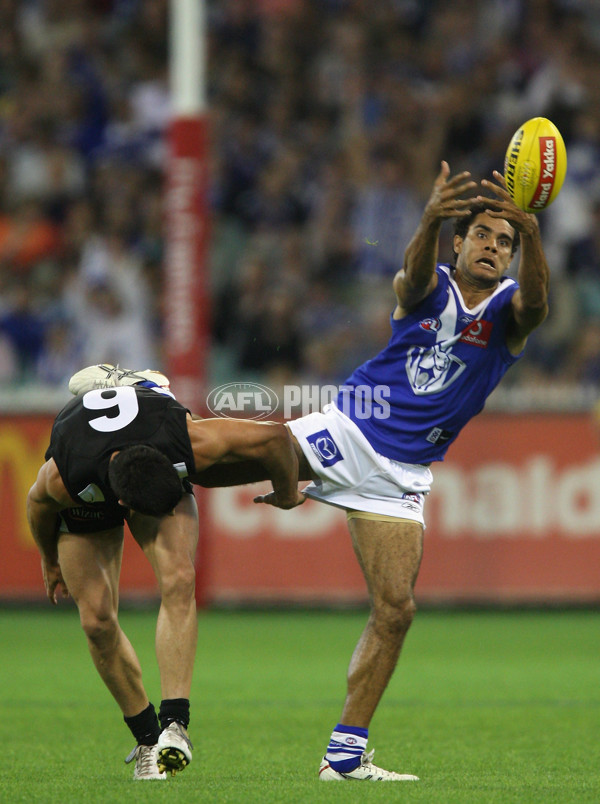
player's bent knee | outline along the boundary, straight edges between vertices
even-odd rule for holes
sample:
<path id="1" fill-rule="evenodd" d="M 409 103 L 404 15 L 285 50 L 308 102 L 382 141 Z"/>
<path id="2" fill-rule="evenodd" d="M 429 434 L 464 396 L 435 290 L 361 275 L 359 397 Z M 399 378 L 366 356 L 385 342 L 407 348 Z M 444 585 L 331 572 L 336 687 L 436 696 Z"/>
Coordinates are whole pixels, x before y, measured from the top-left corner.
<path id="1" fill-rule="evenodd" d="M 161 596 L 163 601 L 167 602 L 187 604 L 190 600 L 195 598 L 195 593 L 196 575 L 195 568 L 191 565 L 180 566 L 164 575 L 161 579 Z"/>
<path id="2" fill-rule="evenodd" d="M 372 615 L 375 622 L 378 627 L 388 632 L 402 634 L 406 632 L 412 623 L 416 612 L 416 604 L 412 596 L 407 596 L 391 601 L 382 601 L 373 604 Z"/>
<path id="3" fill-rule="evenodd" d="M 85 611 L 80 611 L 80 620 L 82 628 L 88 640 L 98 647 L 102 647 L 108 645 L 113 644 L 119 629 L 116 613 L 98 613 L 89 610 Z"/>

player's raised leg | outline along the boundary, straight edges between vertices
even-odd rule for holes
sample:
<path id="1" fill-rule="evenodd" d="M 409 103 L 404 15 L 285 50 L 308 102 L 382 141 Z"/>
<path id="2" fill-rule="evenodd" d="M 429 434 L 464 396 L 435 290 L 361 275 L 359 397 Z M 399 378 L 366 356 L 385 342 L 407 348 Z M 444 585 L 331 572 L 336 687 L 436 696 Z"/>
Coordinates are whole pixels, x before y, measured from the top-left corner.
<path id="1" fill-rule="evenodd" d="M 172 516 L 167 516 L 159 520 L 135 514 L 128 520 L 133 534 L 142 547 L 156 574 L 161 594 L 161 604 L 157 622 L 156 651 L 161 679 L 162 699 L 159 714 L 162 731 L 158 739 L 159 768 L 173 773 L 183 770 L 192 760 L 192 745 L 187 733 L 190 716 L 190 704 L 189 700 L 197 642 L 197 617 L 195 593 L 195 557 L 199 528 L 196 502 L 192 494 L 185 494 Z"/>
<path id="2" fill-rule="evenodd" d="M 320 779 L 324 781 L 350 779 L 381 781 L 417 780 L 416 776 L 386 771 L 372 764 L 373 752 L 367 753 L 368 727 L 383 693 L 395 669 L 402 646 L 415 612 L 413 591 L 422 555 L 422 528 L 419 523 L 406 520 L 385 521 L 366 518 L 351 518 L 349 524 L 354 548 L 368 587 L 371 609 L 369 619 L 352 656 L 348 671 L 347 694 L 340 723 L 334 728 L 327 753 L 321 764 Z"/>
<path id="3" fill-rule="evenodd" d="M 59 560 L 64 579 L 78 608 L 82 627 L 86 635 L 91 656 L 98 672 L 119 706 L 137 744 L 129 759 L 136 761 L 134 779 L 165 779 L 165 773 L 159 773 L 156 762 L 159 727 L 156 713 L 145 692 L 139 660 L 130 642 L 118 623 L 118 588 L 123 546 L 123 527 L 90 534 L 61 533 L 58 545 Z"/>

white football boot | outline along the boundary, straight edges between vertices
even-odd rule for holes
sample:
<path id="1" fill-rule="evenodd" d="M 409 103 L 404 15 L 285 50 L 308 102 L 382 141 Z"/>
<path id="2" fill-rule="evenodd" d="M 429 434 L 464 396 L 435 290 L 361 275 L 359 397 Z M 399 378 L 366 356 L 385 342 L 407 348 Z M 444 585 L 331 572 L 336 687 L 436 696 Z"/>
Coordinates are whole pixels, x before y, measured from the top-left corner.
<path id="1" fill-rule="evenodd" d="M 148 381 L 152 382 L 169 393 L 170 387 L 169 379 L 163 373 L 150 369 L 145 369 L 137 371 L 122 369 L 111 364 L 100 364 L 86 367 L 74 374 L 70 379 L 68 385 L 69 391 L 74 395 L 82 394 L 91 390 L 111 388 L 121 386 L 134 385 L 141 382 Z"/>
<path id="2" fill-rule="evenodd" d="M 181 771 L 192 761 L 192 744 L 185 728 L 179 722 L 172 722 L 160 734 L 157 746 L 158 748 L 158 767 L 160 771 L 169 771 L 173 776 L 176 772 Z"/>
<path id="3" fill-rule="evenodd" d="M 419 777 L 408 774 L 400 774 L 382 769 L 372 763 L 374 753 L 374 749 L 369 752 L 363 752 L 360 765 L 352 771 L 348 772 L 339 772 L 334 770 L 330 765 L 326 758 L 322 760 L 319 771 L 319 779 L 323 781 L 337 781 L 352 780 L 375 781 L 418 781 Z"/>
<path id="4" fill-rule="evenodd" d="M 167 776 L 165 772 L 160 772 L 157 764 L 158 756 L 158 746 L 137 745 L 124 761 L 128 764 L 135 759 L 135 765 L 133 777 L 134 780 L 166 780 Z"/>

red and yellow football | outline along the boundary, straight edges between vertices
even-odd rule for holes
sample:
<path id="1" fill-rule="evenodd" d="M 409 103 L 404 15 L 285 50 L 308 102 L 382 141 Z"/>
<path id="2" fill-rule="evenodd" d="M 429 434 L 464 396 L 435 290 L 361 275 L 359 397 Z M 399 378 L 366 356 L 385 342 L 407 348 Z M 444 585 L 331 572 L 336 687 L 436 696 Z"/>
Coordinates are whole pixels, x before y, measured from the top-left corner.
<path id="1" fill-rule="evenodd" d="M 526 212 L 537 213 L 548 207 L 557 197 L 561 189 L 565 178 L 567 166 L 567 156 L 564 141 L 557 127 L 547 118 L 535 117 L 522 124 L 513 136 L 506 152 L 504 166 L 504 175 L 509 193 L 515 204 Z"/>

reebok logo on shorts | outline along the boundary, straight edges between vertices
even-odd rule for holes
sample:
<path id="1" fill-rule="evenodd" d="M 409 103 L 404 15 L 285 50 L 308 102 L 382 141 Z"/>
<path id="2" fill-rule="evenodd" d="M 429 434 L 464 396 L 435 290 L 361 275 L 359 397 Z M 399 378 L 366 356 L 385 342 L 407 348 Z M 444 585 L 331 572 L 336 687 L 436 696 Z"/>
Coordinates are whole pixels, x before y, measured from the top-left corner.
<path id="1" fill-rule="evenodd" d="M 343 460 L 343 456 L 328 430 L 325 429 L 305 437 L 315 455 L 324 467 L 332 466 L 339 461 Z"/>

